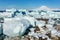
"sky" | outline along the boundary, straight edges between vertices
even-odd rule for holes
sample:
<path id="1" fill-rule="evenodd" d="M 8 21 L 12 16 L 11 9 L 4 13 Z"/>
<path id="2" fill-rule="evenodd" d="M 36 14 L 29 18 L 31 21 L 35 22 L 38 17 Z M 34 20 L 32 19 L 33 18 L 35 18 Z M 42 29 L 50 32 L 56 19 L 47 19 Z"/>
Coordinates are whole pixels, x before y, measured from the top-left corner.
<path id="1" fill-rule="evenodd" d="M 0 0 L 0 9 L 9 8 L 19 8 L 32 9 L 37 8 L 41 6 L 46 6 L 50 8 L 60 8 L 60 0 Z"/>

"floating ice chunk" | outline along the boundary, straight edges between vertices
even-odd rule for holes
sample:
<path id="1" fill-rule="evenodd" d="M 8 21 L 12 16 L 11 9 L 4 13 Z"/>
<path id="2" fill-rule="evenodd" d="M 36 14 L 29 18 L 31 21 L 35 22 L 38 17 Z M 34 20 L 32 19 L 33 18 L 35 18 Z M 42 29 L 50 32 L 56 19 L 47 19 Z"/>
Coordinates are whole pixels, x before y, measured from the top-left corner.
<path id="1" fill-rule="evenodd" d="M 2 12 L 4 13 L 0 13 L 0 17 L 12 17 L 12 13 L 8 12 Z"/>
<path id="2" fill-rule="evenodd" d="M 19 35 L 23 35 L 28 27 L 29 27 L 30 24 L 28 20 L 20 19 L 22 20 L 11 18 L 6 19 L 4 20 L 3 29 L 4 29 L 3 32 L 5 34 L 12 37 Z M 11 34 L 11 32 L 12 32 L 12 33 Z"/>
<path id="3" fill-rule="evenodd" d="M 43 33 L 44 29 L 40 27 L 40 29 Z"/>
<path id="4" fill-rule="evenodd" d="M 46 15 L 46 13 L 45 12 L 41 12 L 41 15 Z"/>
<path id="5" fill-rule="evenodd" d="M 33 17 L 26 16 L 22 19 L 25 19 L 29 21 L 31 25 L 35 26 L 34 22 L 35 22 L 36 19 Z"/>
<path id="6" fill-rule="evenodd" d="M 60 37 L 60 30 L 58 33 L 57 31 L 57 36 Z"/>
<path id="7" fill-rule="evenodd" d="M 38 15 L 34 15 L 34 18 L 41 18 L 41 15 L 37 14 Z"/>
<path id="8" fill-rule="evenodd" d="M 20 33 L 22 35 L 25 33 L 27 28 L 29 27 L 30 23 L 28 20 L 24 19 L 23 19 L 21 20 L 20 20 L 23 25 Z"/>
<path id="9" fill-rule="evenodd" d="M 50 19 L 49 19 L 48 23 L 50 24 L 54 24 L 56 22 L 54 20 Z"/>
<path id="10" fill-rule="evenodd" d="M 55 16 L 55 14 L 50 14 L 49 16 L 50 18 L 54 18 Z"/>
<path id="11" fill-rule="evenodd" d="M 50 30 L 54 29 L 53 28 L 53 25 L 49 24 L 46 24 L 46 27 Z"/>
<path id="12" fill-rule="evenodd" d="M 34 32 L 35 28 L 30 28 L 31 31 Z"/>
<path id="13" fill-rule="evenodd" d="M 35 12 L 28 13 L 29 16 L 33 16 L 33 17 L 38 14 L 40 13 L 33 11 Z"/>
<path id="14" fill-rule="evenodd" d="M 34 37 L 38 38 L 40 37 L 36 36 Z"/>
<path id="15" fill-rule="evenodd" d="M 54 36 L 56 35 L 57 31 L 56 29 L 52 29 L 51 31 L 51 35 Z"/>
<path id="16" fill-rule="evenodd" d="M 59 25 L 60 25 L 60 20 L 58 19 L 57 18 L 56 24 Z"/>
<path id="17" fill-rule="evenodd" d="M 3 29 L 3 33 L 9 36 L 16 36 L 17 34 L 13 32 L 17 26 L 18 23 L 19 25 L 19 21 L 18 20 L 14 20 L 14 19 L 9 18 L 4 20 Z M 11 34 L 11 32 L 12 32 L 12 33 Z"/>
<path id="18" fill-rule="evenodd" d="M 39 20 L 41 21 L 36 21 L 36 25 L 39 27 L 45 26 L 45 21 Z"/>
<path id="19" fill-rule="evenodd" d="M 47 40 L 51 40 L 53 39 L 47 38 Z"/>
<path id="20" fill-rule="evenodd" d="M 37 33 L 31 32 L 29 32 L 28 35 L 38 38 L 39 38 Z"/>
<path id="21" fill-rule="evenodd" d="M 29 36 L 33 36 L 34 34 L 34 32 L 29 32 L 28 34 Z"/>
<path id="22" fill-rule="evenodd" d="M 39 38 L 37 33 L 34 33 L 33 36 L 37 38 Z"/>

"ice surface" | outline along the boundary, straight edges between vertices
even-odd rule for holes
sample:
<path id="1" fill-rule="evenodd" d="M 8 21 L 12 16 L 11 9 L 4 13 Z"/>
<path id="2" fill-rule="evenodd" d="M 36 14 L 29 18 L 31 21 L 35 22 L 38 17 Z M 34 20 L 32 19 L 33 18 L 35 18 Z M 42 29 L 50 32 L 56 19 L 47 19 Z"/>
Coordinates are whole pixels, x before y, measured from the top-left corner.
<path id="1" fill-rule="evenodd" d="M 19 12 L 16 12 L 17 11 L 16 9 L 7 9 L 6 12 L 0 13 L 0 17 L 3 17 L 4 18 L 4 23 L 3 23 L 3 32 L 6 35 L 11 37 L 14 37 L 14 36 L 23 35 L 26 32 L 26 29 L 29 27 L 29 25 L 32 25 L 33 27 L 38 26 L 39 28 L 41 33 L 36 33 L 34 32 L 34 28 L 32 28 L 30 29 L 31 32 L 28 33 L 29 36 L 32 36 L 38 38 L 38 37 L 43 37 L 43 38 L 46 38 L 47 36 L 48 40 L 52 40 L 48 38 L 47 35 L 45 35 L 47 32 L 51 32 L 51 35 L 54 36 L 56 35 L 60 37 L 60 32 L 59 32 L 54 28 L 55 21 L 53 19 L 55 19 L 55 18 L 60 18 L 60 13 L 56 13 L 56 12 L 54 12 L 48 8 L 44 6 L 40 8 L 40 10 L 39 9 L 38 10 L 37 9 L 32 11 L 32 12 L 28 12 L 28 10 L 25 10 L 25 9 L 20 9 L 18 10 Z M 47 21 L 47 25 L 46 22 L 41 20 L 40 21 L 36 20 L 36 18 L 42 18 L 42 19 L 50 19 Z M 44 29 L 43 26 L 46 26 L 47 27 L 47 30 Z M 57 22 L 57 25 L 59 21 L 57 20 L 58 22 Z M 14 12 L 16 12 L 15 15 Z M 15 17 L 12 17 L 12 15 Z M 1 24 L 0 24 L 0 27 L 1 27 Z M 41 8 L 43 9 L 41 10 Z M 0 32 L 1 33 L 1 31 Z M 59 24 L 60 25 L 60 24 Z M 1 29 L 0 30 L 1 30 Z"/>

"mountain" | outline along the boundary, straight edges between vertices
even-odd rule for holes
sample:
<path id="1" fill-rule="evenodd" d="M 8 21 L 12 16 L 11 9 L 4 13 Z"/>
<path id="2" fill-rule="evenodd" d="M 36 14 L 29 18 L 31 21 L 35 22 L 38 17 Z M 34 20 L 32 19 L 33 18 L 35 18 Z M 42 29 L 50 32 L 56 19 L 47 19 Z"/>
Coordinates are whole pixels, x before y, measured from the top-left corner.
<path id="1" fill-rule="evenodd" d="M 37 10 L 52 10 L 46 6 L 42 6 L 37 8 L 35 9 Z"/>

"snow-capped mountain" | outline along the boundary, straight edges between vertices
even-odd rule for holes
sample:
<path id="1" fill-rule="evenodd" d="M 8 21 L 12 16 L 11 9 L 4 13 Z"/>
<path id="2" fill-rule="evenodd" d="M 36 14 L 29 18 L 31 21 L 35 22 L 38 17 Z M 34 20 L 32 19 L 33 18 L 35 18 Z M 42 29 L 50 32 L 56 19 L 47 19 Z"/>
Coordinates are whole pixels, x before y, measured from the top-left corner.
<path id="1" fill-rule="evenodd" d="M 40 6 L 42 7 L 39 7 L 35 10 L 52 10 L 46 6 Z"/>

